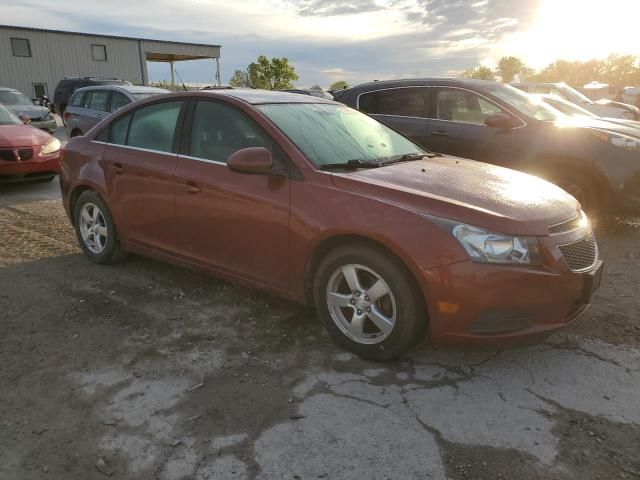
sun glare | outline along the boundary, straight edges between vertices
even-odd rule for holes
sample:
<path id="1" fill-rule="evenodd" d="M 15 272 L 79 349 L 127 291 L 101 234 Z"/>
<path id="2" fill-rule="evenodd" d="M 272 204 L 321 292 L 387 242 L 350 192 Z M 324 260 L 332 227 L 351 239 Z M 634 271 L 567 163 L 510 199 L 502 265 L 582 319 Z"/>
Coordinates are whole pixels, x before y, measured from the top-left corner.
<path id="1" fill-rule="evenodd" d="M 541 68 L 558 59 L 575 60 L 586 60 L 605 57 L 612 53 L 640 55 L 640 43 L 633 40 L 640 16 L 640 0 L 543 0 L 533 23 L 529 29 L 514 34 L 505 39 L 502 45 L 502 53 L 517 55 L 525 60 L 527 64 L 535 68 Z"/>

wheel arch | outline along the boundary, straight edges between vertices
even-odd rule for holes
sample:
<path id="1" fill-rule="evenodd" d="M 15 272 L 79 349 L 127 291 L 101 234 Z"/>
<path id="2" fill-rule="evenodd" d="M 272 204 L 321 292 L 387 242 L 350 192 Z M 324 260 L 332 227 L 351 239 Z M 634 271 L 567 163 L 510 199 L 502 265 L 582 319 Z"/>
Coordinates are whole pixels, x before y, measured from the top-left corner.
<path id="1" fill-rule="evenodd" d="M 69 210 L 71 222 L 74 227 L 75 225 L 75 216 L 74 214 L 77 201 L 81 194 L 87 191 L 95 191 L 104 201 L 104 198 L 100 190 L 88 184 L 82 184 L 74 187 L 69 197 Z"/>
<path id="2" fill-rule="evenodd" d="M 596 189 L 596 192 L 601 200 L 609 198 L 611 189 L 607 182 L 604 174 L 591 162 L 582 158 L 564 154 L 542 154 L 537 157 L 532 164 L 534 166 L 527 172 L 552 182 L 552 175 L 560 173 L 573 173 L 585 177 L 590 181 Z"/>
<path id="3" fill-rule="evenodd" d="M 333 235 L 323 239 L 315 245 L 310 255 L 305 267 L 304 278 L 304 289 L 305 303 L 309 305 L 313 304 L 313 281 L 318 268 L 323 258 L 331 251 L 337 248 L 347 245 L 365 245 L 383 252 L 404 269 L 408 277 L 413 284 L 422 302 L 422 306 L 428 320 L 428 304 L 424 292 L 418 279 L 419 267 L 381 241 L 363 235 L 342 233 Z"/>

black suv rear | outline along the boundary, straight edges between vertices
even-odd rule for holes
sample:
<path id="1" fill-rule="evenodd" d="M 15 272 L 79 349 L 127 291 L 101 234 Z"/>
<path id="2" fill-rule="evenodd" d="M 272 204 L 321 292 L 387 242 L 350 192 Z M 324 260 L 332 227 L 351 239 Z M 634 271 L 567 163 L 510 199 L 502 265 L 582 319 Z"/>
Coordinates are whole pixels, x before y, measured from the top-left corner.
<path id="1" fill-rule="evenodd" d="M 55 90 L 54 99 L 54 111 L 62 117 L 68 103 L 69 99 L 74 91 L 79 88 L 90 86 L 103 85 L 119 85 L 126 84 L 130 85 L 132 83 L 125 81 L 112 78 L 84 77 L 66 77 L 59 82 Z"/>

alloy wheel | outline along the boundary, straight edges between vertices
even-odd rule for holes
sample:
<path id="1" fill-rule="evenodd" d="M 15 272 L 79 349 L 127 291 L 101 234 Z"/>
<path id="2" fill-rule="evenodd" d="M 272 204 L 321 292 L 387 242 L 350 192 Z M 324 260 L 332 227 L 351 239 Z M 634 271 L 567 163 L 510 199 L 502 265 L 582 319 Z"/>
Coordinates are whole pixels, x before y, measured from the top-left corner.
<path id="1" fill-rule="evenodd" d="M 101 254 L 104 250 L 106 246 L 108 235 L 108 230 L 104 216 L 99 207 L 93 203 L 87 202 L 82 206 L 79 225 L 81 237 L 85 245 L 89 251 L 95 254 Z"/>
<path id="2" fill-rule="evenodd" d="M 397 308 L 395 298 L 389 285 L 380 274 L 365 266 L 356 264 L 347 264 L 337 269 L 328 280 L 326 291 L 326 299 L 331 318 L 342 333 L 357 343 L 366 344 L 377 344 L 389 337 L 395 327 L 397 316 Z"/>

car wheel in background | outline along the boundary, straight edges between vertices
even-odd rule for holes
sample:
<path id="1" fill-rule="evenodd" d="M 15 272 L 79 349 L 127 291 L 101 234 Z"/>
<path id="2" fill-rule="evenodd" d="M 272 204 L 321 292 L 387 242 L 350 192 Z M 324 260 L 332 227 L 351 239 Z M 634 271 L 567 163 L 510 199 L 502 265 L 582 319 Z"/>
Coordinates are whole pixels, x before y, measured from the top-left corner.
<path id="1" fill-rule="evenodd" d="M 96 191 L 88 190 L 80 195 L 74 207 L 74 224 L 77 238 L 81 248 L 91 261 L 100 264 L 108 264 L 115 263 L 123 259 L 125 254 L 121 247 L 118 239 L 117 232 L 110 213 L 106 205 Z"/>
<path id="2" fill-rule="evenodd" d="M 427 317 L 421 295 L 406 268 L 393 258 L 379 250 L 365 245 L 353 245 L 340 247 L 330 252 L 319 265 L 314 279 L 314 300 L 319 316 L 332 339 L 342 347 L 360 356 L 374 360 L 388 360 L 398 357 L 421 338 L 427 323 Z"/>
<path id="3" fill-rule="evenodd" d="M 589 216 L 594 218 L 606 215 L 609 209 L 607 199 L 600 195 L 598 190 L 593 180 L 587 176 L 576 172 L 559 172 L 552 175 L 550 180 L 558 186 L 570 194 L 581 204 L 582 208 Z"/>

